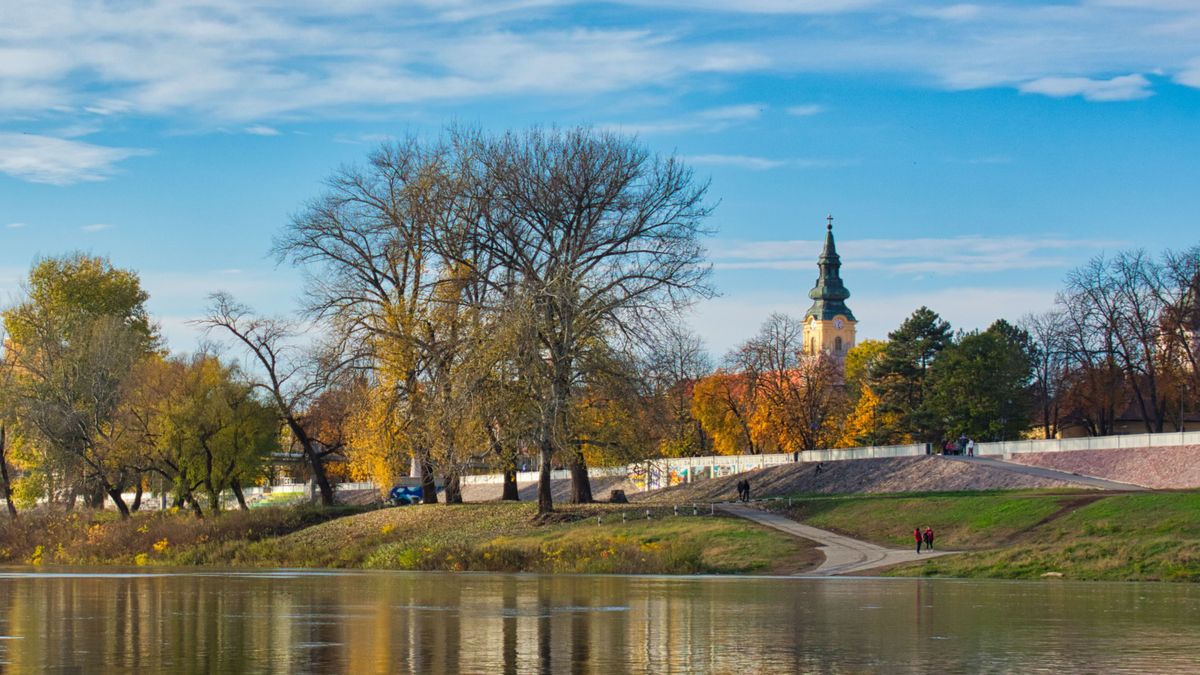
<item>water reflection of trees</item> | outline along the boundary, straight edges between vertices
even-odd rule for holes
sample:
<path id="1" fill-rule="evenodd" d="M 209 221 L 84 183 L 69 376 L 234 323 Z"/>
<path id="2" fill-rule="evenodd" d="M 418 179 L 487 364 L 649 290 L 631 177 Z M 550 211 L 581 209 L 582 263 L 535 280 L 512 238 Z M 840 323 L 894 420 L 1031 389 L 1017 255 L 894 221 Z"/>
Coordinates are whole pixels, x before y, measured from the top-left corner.
<path id="1" fill-rule="evenodd" d="M 849 671 L 937 666 L 951 671 L 1018 670 L 1035 658 L 1040 668 L 1081 663 L 1081 647 L 1103 640 L 1104 650 L 1084 649 L 1089 669 L 1105 670 L 1116 654 L 1130 663 L 1156 655 L 1155 670 L 1170 672 L 1170 655 L 1194 653 L 1200 642 L 1190 610 L 1200 593 L 1179 599 L 1176 588 L 1096 584 L 1086 593 L 1061 585 L 857 580 L 741 580 L 362 573 L 323 575 L 280 575 L 36 576 L 0 579 L 0 635 L 17 639 L 0 640 L 0 671 L 37 672 L 50 670 L 195 673 L 226 672 L 550 673 L 827 671 L 833 663 Z"/>

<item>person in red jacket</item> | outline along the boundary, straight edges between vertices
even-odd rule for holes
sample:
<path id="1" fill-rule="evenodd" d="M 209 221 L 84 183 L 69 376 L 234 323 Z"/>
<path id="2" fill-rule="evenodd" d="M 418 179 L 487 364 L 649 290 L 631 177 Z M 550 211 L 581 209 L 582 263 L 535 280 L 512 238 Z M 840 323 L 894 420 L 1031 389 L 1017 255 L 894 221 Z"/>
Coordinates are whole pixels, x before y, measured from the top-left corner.
<path id="1" fill-rule="evenodd" d="M 913 533 L 916 544 L 916 552 L 919 554 L 921 551 L 922 539 L 922 535 L 919 527 L 914 529 Z"/>
<path id="2" fill-rule="evenodd" d="M 926 549 L 931 551 L 933 548 L 934 536 L 934 532 L 928 525 L 924 532 L 924 542 L 926 546 Z"/>

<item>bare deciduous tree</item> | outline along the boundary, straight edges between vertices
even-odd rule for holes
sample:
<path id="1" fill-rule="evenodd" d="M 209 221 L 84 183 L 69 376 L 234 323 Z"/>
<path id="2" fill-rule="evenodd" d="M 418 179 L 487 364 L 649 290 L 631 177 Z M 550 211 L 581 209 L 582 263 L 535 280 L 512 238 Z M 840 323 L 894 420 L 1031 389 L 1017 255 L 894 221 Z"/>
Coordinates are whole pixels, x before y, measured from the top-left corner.
<path id="1" fill-rule="evenodd" d="M 302 348 L 295 343 L 300 334 L 295 325 L 288 321 L 254 316 L 246 306 L 237 303 L 226 293 L 213 294 L 208 317 L 196 323 L 210 330 L 220 329 L 236 340 L 257 366 L 258 375 L 255 379 L 250 369 L 245 370 L 253 385 L 264 392 L 282 423 L 286 426 L 299 446 L 319 490 L 322 503 L 329 506 L 334 503 L 333 489 L 325 466 L 328 457 L 342 449 L 342 438 L 321 437 L 320 429 L 334 428 L 311 417 L 313 407 L 321 395 L 337 384 L 337 379 L 346 372 L 343 354 L 338 350 L 318 350 Z"/>
<path id="2" fill-rule="evenodd" d="M 676 158 L 656 158 L 631 139 L 585 129 L 515 132 L 496 138 L 473 137 L 459 140 L 475 149 L 470 153 L 484 177 L 476 194 L 483 216 L 467 237 L 485 254 L 484 261 L 462 260 L 503 288 L 502 295 L 525 297 L 529 323 L 538 342 L 540 377 L 546 384 L 539 402 L 542 414 L 538 442 L 540 459 L 539 512 L 553 510 L 549 474 L 554 457 L 564 457 L 571 469 L 573 502 L 593 501 L 583 456 L 571 449 L 571 401 L 580 383 L 581 358 L 595 341 L 640 340 L 648 323 L 674 320 L 674 314 L 694 297 L 710 292 L 705 284 L 708 269 L 700 239 L 703 221 L 711 209 L 703 201 L 707 189 Z M 503 269 L 503 275 L 484 268 L 484 263 Z"/>

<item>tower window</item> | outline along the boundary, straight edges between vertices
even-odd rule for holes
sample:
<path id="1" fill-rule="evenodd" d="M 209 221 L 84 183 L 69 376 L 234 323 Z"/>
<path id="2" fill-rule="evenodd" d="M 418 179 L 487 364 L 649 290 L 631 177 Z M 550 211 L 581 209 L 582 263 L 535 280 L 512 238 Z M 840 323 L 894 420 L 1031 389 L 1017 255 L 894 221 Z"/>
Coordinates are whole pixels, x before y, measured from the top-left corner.
<path id="1" fill-rule="evenodd" d="M 841 354 L 843 347 L 843 342 L 841 336 L 835 338 L 835 346 L 834 344 L 836 354 Z"/>

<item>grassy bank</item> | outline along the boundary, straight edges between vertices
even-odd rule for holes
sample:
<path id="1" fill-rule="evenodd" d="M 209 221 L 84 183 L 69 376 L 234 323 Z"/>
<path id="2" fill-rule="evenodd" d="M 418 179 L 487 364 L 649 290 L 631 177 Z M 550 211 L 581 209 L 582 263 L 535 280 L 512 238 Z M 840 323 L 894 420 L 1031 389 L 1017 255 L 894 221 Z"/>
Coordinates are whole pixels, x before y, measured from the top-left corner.
<path id="1" fill-rule="evenodd" d="M 1045 576 L 1093 580 L 1137 580 L 1200 581 L 1200 492 L 1176 492 L 1113 494 L 1092 492 L 1020 491 L 1010 492 L 955 493 L 795 498 L 788 515 L 809 524 L 889 546 L 911 546 L 913 527 L 930 525 L 937 534 L 936 547 L 964 551 L 962 555 L 934 558 L 888 571 L 895 575 L 1006 578 L 1037 578 Z"/>
<path id="2" fill-rule="evenodd" d="M 126 522 L 105 513 L 31 514 L 15 521 L 0 521 L 0 562 L 19 564 L 122 565 L 179 565 L 563 572 L 688 574 L 693 573 L 791 573 L 812 567 L 821 557 L 811 545 L 736 519 L 706 516 L 674 516 L 662 509 L 646 521 L 644 509 L 603 505 L 564 507 L 551 519 L 537 520 L 534 505 L 505 503 L 405 507 L 371 511 L 323 510 L 310 507 L 274 507 L 200 520 L 181 514 L 139 514 Z"/>

